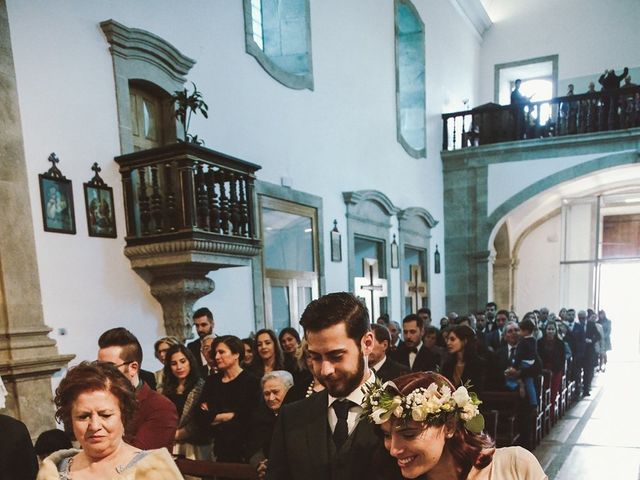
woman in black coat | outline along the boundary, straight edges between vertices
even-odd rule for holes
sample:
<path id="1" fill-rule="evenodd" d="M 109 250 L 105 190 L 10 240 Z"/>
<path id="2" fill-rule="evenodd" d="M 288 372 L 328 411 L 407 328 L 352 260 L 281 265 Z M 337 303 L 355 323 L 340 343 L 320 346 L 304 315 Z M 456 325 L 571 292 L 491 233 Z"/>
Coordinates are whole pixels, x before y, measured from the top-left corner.
<path id="1" fill-rule="evenodd" d="M 233 335 L 217 337 L 214 341 L 210 355 L 214 356 L 218 370 L 217 374 L 209 376 L 205 382 L 200 401 L 201 419 L 202 425 L 209 425 L 211 433 L 214 439 L 214 453 L 218 462 L 244 463 L 246 459 L 246 443 L 250 426 L 251 415 L 259 405 L 260 388 L 258 379 L 252 374 L 240 366 L 244 355 L 244 346 L 241 340 Z"/>
<path id="2" fill-rule="evenodd" d="M 447 350 L 449 354 L 443 365 L 442 374 L 449 379 L 456 388 L 469 383 L 475 392 L 479 393 L 483 391 L 485 386 L 486 368 L 486 360 L 477 354 L 477 341 L 475 331 L 470 327 L 466 325 L 458 325 L 451 328 L 448 333 L 446 338 Z"/>

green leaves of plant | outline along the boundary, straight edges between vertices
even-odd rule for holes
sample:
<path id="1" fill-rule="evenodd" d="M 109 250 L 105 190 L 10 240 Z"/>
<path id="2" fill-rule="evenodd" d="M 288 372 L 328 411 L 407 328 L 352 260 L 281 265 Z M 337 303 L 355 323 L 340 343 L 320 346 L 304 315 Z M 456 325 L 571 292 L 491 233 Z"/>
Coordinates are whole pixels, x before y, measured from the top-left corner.
<path id="1" fill-rule="evenodd" d="M 196 85 L 192 82 L 193 88 L 193 92 L 190 93 L 186 87 L 181 91 L 175 91 L 170 100 L 175 104 L 175 111 L 174 116 L 182 124 L 183 128 L 184 140 L 193 143 L 200 145 L 204 143 L 197 135 L 189 135 L 188 130 L 192 114 L 201 114 L 204 118 L 208 118 L 208 105 L 204 100 Z"/>

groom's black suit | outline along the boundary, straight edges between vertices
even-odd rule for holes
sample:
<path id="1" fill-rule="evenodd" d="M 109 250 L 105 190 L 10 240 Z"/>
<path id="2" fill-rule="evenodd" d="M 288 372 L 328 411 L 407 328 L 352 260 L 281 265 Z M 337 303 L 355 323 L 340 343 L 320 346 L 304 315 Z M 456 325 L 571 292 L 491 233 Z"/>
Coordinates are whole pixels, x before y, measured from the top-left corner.
<path id="1" fill-rule="evenodd" d="M 342 447 L 336 451 L 328 421 L 328 392 L 324 390 L 303 400 L 282 406 L 272 438 L 270 455 L 268 463 L 267 480 L 358 480 L 374 478 L 372 468 L 372 458 L 382 444 L 382 438 L 375 433 L 373 425 L 366 419 L 361 420 Z"/>

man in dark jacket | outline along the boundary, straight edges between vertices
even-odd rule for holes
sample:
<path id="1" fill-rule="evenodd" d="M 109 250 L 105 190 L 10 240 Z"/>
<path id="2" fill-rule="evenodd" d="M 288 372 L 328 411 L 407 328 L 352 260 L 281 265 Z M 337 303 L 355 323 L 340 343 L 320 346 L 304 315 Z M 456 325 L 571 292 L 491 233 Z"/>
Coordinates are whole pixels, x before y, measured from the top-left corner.
<path id="1" fill-rule="evenodd" d="M 25 425 L 20 421 L 6 415 L 0 414 L 0 480 L 35 480 L 38 470 L 38 461 L 31 440 L 29 433 Z"/>

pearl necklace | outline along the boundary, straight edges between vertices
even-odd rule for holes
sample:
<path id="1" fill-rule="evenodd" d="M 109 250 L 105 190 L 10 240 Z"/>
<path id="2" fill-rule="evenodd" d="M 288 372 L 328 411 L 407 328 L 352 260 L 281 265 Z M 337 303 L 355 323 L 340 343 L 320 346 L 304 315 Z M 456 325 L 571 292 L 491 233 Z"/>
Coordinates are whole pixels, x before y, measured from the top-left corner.
<path id="1" fill-rule="evenodd" d="M 315 380 L 312 380 L 307 389 L 305 397 L 306 398 L 310 396 L 314 393 Z"/>

